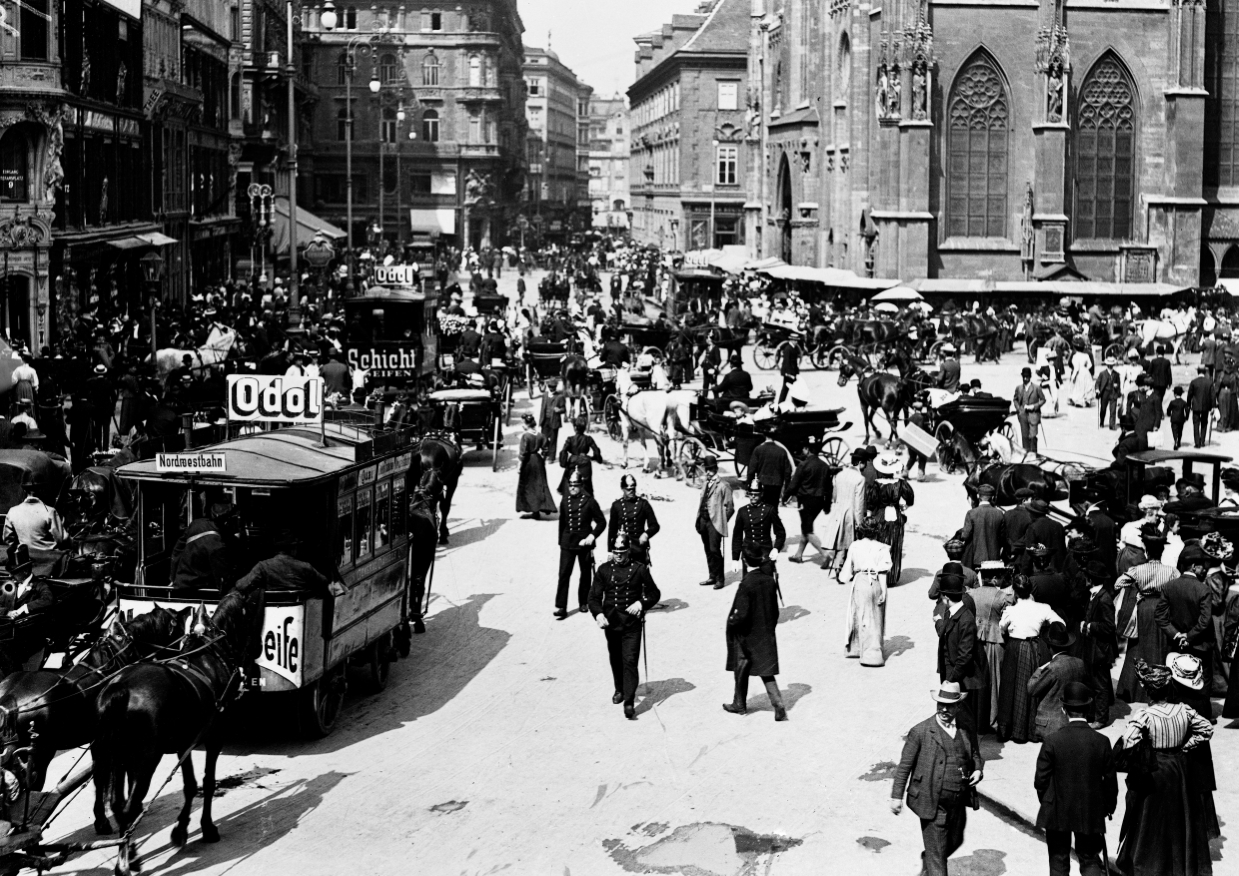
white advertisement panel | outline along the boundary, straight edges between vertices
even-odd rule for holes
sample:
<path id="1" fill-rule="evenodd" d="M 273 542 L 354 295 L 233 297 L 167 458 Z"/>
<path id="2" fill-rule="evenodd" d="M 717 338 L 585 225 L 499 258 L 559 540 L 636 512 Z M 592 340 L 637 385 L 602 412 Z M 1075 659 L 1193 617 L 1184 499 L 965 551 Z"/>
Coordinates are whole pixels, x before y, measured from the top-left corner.
<path id="1" fill-rule="evenodd" d="M 324 415 L 324 381 L 320 378 L 277 375 L 229 375 L 226 407 L 228 421 L 258 421 L 288 423 L 322 423 Z"/>

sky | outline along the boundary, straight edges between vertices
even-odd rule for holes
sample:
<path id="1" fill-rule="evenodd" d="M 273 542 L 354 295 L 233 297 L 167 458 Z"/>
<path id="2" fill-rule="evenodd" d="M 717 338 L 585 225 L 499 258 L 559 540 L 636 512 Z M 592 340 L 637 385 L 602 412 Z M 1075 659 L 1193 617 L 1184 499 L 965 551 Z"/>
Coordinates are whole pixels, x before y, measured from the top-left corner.
<path id="1" fill-rule="evenodd" d="M 581 80 L 594 87 L 595 94 L 608 96 L 616 92 L 625 92 L 634 79 L 634 36 L 659 28 L 675 14 L 692 13 L 701 0 L 518 0 L 518 8 L 525 27 L 524 45 L 545 48 L 547 44 L 547 31 L 551 31 L 551 46 L 562 62 L 571 68 Z"/>

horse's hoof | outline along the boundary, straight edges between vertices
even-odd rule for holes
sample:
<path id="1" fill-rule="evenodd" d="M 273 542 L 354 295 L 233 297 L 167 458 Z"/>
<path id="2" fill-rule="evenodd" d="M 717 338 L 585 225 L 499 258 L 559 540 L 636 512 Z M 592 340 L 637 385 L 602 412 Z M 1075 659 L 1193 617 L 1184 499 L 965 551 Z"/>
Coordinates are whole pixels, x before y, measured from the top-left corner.
<path id="1" fill-rule="evenodd" d="M 170 839 L 171 843 L 175 846 L 180 847 L 186 845 L 188 838 L 188 830 L 187 826 L 178 824 L 172 829 Z"/>
<path id="2" fill-rule="evenodd" d="M 448 545 L 449 541 L 447 536 L 440 536 L 438 543 L 439 545 L 444 546 Z"/>
<path id="3" fill-rule="evenodd" d="M 421 619 L 414 620 L 413 629 L 413 634 L 425 634 L 425 625 Z"/>
<path id="4" fill-rule="evenodd" d="M 214 824 L 202 825 L 202 841 L 208 843 L 216 843 L 220 841 L 220 834 L 218 829 Z"/>
<path id="5" fill-rule="evenodd" d="M 104 819 L 95 821 L 94 828 L 97 835 L 104 836 L 111 835 L 113 832 L 112 826 L 108 820 Z"/>

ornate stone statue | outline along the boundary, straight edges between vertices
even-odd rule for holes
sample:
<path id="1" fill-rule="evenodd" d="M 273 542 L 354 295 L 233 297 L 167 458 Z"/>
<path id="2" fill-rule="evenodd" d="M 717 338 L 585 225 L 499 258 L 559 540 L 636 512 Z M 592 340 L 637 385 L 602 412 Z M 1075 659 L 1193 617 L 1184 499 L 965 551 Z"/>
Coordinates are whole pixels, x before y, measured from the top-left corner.
<path id="1" fill-rule="evenodd" d="M 889 118 L 898 119 L 902 117 L 902 81 L 901 72 L 897 66 L 891 70 L 890 85 L 890 93 L 888 113 Z"/>
<path id="2" fill-rule="evenodd" d="M 1032 261 L 1034 256 L 1034 237 L 1035 231 L 1033 222 L 1034 198 L 1031 183 L 1027 183 L 1021 220 L 1021 260 L 1026 261 Z"/>
<path id="3" fill-rule="evenodd" d="M 476 204 L 487 197 L 490 189 L 490 182 L 488 174 L 472 168 L 468 173 L 466 179 L 466 188 L 465 201 L 469 204 Z"/>
<path id="4" fill-rule="evenodd" d="M 91 58 L 87 49 L 84 45 L 82 48 L 82 58 L 80 74 L 80 96 L 89 96 L 91 81 Z"/>
<path id="5" fill-rule="evenodd" d="M 921 64 L 914 68 L 912 81 L 913 119 L 921 122 L 927 118 L 927 82 L 926 71 Z"/>
<path id="6" fill-rule="evenodd" d="M 889 113 L 890 89 L 890 84 L 885 66 L 879 68 L 878 73 L 878 79 L 875 98 L 877 118 L 880 120 L 887 118 Z"/>
<path id="7" fill-rule="evenodd" d="M 108 192 L 109 186 L 109 177 L 103 176 L 101 183 L 101 191 L 99 205 L 99 220 L 100 224 L 106 224 L 108 220 L 108 208 L 109 196 Z"/>
<path id="8" fill-rule="evenodd" d="M 48 138 L 45 167 L 43 177 L 43 181 L 45 192 L 45 200 L 51 204 L 55 201 L 57 191 L 63 186 L 64 175 L 61 159 L 64 141 L 63 122 L 63 111 L 59 109 L 47 119 Z"/>
<path id="9" fill-rule="evenodd" d="M 127 65 L 122 61 L 118 64 L 117 77 L 117 82 L 116 99 L 118 104 L 123 104 L 127 77 Z"/>
<path id="10" fill-rule="evenodd" d="M 1047 81 L 1047 122 L 1060 122 L 1063 117 L 1063 101 L 1064 79 L 1061 65 L 1056 64 L 1048 70 Z"/>

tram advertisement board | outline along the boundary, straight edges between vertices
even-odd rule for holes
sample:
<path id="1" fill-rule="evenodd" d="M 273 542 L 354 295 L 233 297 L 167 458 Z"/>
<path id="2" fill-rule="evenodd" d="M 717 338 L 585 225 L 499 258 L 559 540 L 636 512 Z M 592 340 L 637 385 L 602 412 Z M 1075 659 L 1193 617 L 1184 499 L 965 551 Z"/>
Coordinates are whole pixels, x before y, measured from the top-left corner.
<path id="1" fill-rule="evenodd" d="M 420 283 L 419 270 L 413 265 L 392 265 L 390 266 L 381 266 L 374 268 L 374 281 L 377 285 L 392 286 L 419 287 Z"/>
<path id="2" fill-rule="evenodd" d="M 283 375 L 229 375 L 226 408 L 228 421 L 260 421 L 286 423 L 322 423 L 324 416 L 324 382 L 321 378 Z"/>

